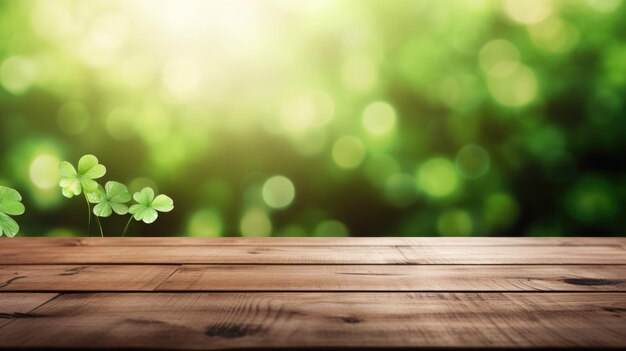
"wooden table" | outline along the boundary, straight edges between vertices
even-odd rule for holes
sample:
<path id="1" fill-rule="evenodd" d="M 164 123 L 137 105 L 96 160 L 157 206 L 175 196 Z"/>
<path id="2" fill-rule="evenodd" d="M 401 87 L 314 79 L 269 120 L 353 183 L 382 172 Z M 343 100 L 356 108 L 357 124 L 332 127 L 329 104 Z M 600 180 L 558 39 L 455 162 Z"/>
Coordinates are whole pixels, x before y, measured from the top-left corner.
<path id="1" fill-rule="evenodd" d="M 491 347 L 626 347 L 626 238 L 228 238 L 212 239 L 174 238 L 1 238 L 0 243 L 0 347 L 195 349 L 279 347 Z"/>

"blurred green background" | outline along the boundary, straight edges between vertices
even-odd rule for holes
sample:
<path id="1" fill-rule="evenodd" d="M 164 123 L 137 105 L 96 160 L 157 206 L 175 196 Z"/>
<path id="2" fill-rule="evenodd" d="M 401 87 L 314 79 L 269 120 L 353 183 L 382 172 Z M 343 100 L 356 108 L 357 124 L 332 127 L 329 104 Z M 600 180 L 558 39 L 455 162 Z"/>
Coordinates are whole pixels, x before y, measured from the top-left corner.
<path id="1" fill-rule="evenodd" d="M 74 0 L 0 0 L 0 184 L 15 187 L 24 195 L 28 213 L 18 218 L 22 236 L 87 235 L 85 205 L 80 198 L 64 199 L 58 186 L 58 163 L 65 159 L 75 164 L 82 154 L 94 153 L 109 170 L 104 179 L 126 182 L 133 192 L 149 185 L 173 197 L 176 207 L 151 226 L 134 223 L 131 235 L 248 236 L 434 235 L 461 236 L 625 235 L 624 204 L 626 194 L 626 118 L 626 7 L 621 0 L 392 1 L 366 0 L 168 0 Z M 102 221 L 108 235 L 119 235 L 126 218 L 112 218 Z"/>

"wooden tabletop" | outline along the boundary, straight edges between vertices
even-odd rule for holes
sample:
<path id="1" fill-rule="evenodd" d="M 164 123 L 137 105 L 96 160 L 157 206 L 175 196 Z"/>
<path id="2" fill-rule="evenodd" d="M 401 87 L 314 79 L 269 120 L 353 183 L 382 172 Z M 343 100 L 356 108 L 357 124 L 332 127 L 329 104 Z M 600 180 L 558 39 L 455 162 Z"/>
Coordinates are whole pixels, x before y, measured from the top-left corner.
<path id="1" fill-rule="evenodd" d="M 204 349 L 310 347 L 508 348 L 553 347 L 626 347 L 626 238 L 205 238 L 0 238 L 0 348 L 77 348 Z"/>

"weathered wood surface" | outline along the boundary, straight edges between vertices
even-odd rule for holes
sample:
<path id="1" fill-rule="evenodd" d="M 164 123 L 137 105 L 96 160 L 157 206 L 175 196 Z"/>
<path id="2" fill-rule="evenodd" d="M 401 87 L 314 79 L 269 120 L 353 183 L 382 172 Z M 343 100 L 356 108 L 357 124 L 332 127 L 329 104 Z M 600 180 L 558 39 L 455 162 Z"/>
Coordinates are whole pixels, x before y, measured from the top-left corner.
<path id="1" fill-rule="evenodd" d="M 0 264 L 204 264 L 384 264 L 520 264 L 626 264 L 626 248 L 611 246 L 511 246 L 506 248 L 482 246 L 334 246 L 244 246 L 240 245 L 231 247 L 217 246 L 86 246 L 26 246 L 18 250 L 13 246 L 0 248 Z"/>
<path id="2" fill-rule="evenodd" d="M 233 238 L 211 239 L 161 238 L 18 238 L 10 240 L 2 238 L 0 242 L 0 348 L 194 349 L 340 347 L 478 348 L 577 347 L 626 347 L 626 238 Z"/>
<path id="3" fill-rule="evenodd" d="M 235 291 L 464 291 L 601 291 L 626 292 L 626 266 L 614 265 L 609 266 L 591 265 L 484 265 L 477 269 L 474 265 L 261 265 L 0 265 L 0 291 Z"/>
<path id="4" fill-rule="evenodd" d="M 595 238 L 583 237 L 547 237 L 543 238 L 521 237 L 363 237 L 308 237 L 304 238 L 288 237 L 230 237 L 208 238 L 170 237 L 152 237 L 148 238 L 128 237 L 104 237 L 46 238 L 30 237 L 12 238 L 0 237 L 0 248 L 7 247 L 43 246 L 47 247 L 54 246 L 230 246 L 372 246 L 513 246 L 599 246 L 626 247 L 626 237 L 599 237 Z"/>
<path id="5" fill-rule="evenodd" d="M 505 293 L 479 294 L 463 293 L 191 293 L 130 293 L 66 294 L 32 311 L 31 317 L 18 319 L 0 329 L 0 339 L 4 347 L 45 347 L 68 348 L 80 346 L 100 347 L 195 349 L 270 347 L 373 347 L 415 346 L 448 347 L 605 347 L 626 344 L 626 299 L 623 294 L 600 293 L 572 294 L 547 293 L 543 294 Z"/>
<path id="6" fill-rule="evenodd" d="M 176 265 L 32 265 L 20 266 L 0 265 L 0 291 L 149 291 L 154 290 L 176 271 L 180 267 Z"/>
<path id="7" fill-rule="evenodd" d="M 214 265 L 210 266 L 184 265 L 159 286 L 158 290 L 183 291 L 469 291 L 619 291 L 626 292 L 626 266 L 574 266 L 566 265 L 558 266 L 540 265 L 524 266 L 490 265 L 481 266 L 449 265 L 361 266 L 353 265 L 296 266 L 256 265 L 252 266 L 240 265 Z"/>
<path id="8" fill-rule="evenodd" d="M 0 293 L 0 328 L 5 325 L 8 324 L 17 319 L 29 317 L 28 313 L 55 297 L 58 295 L 57 294 L 51 293 L 4 293 Z M 1 342 L 0 347 L 2 347 Z"/>

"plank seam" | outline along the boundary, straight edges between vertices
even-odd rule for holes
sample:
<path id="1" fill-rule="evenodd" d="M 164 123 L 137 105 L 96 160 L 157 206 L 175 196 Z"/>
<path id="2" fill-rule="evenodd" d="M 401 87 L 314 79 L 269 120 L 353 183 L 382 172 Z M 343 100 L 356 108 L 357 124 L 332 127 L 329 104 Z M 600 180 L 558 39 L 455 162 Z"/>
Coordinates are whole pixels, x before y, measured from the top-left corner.
<path id="1" fill-rule="evenodd" d="M 580 294 L 607 294 L 626 295 L 626 290 L 596 290 L 598 291 L 590 290 L 13 290 L 11 291 L 0 291 L 0 295 L 12 293 L 57 293 L 58 295 L 43 303 L 32 310 L 29 313 L 61 295 L 68 294 L 87 294 L 110 293 L 115 294 L 138 293 L 156 294 L 167 293 L 178 293 L 182 294 L 201 293 L 209 293 L 213 294 L 226 293 L 307 293 L 313 294 L 322 293 L 344 293 L 348 294 L 353 293 L 378 294 L 385 293 L 416 293 L 449 294 L 457 293 L 468 294 L 501 294 L 505 293 L 518 294 L 550 294 L 557 293 Z"/>
<path id="2" fill-rule="evenodd" d="M 157 291 L 161 285 L 162 285 L 170 279 L 168 278 L 170 278 L 182 268 L 182 265 L 178 265 L 178 267 L 162 281 L 154 288 L 151 290 L 156 291 Z"/>
<path id="3" fill-rule="evenodd" d="M 548 262 L 544 263 L 484 263 L 327 263 L 287 262 L 281 263 L 277 262 L 267 263 L 260 262 L 256 263 L 246 262 L 239 263 L 233 262 L 100 262 L 96 261 L 92 262 L 69 262 L 37 263 L 0 263 L 0 266 L 60 266 L 83 265 L 116 266 L 181 266 L 179 265 L 196 266 L 262 266 L 624 266 L 626 263 L 586 263 L 582 262 L 574 263 L 552 263 Z"/>
<path id="4" fill-rule="evenodd" d="M 43 292 L 28 290 L 24 291 L 17 291 L 13 292 L 5 291 L 0 291 L 0 295 L 3 293 L 56 293 L 56 295 L 50 298 L 33 308 L 29 310 L 29 311 L 25 313 L 28 314 L 32 313 L 36 310 L 63 295 L 63 293 L 61 292 L 52 292 L 54 291 Z M 7 323 L 1 326 L 0 327 L 1 330 L 16 321 L 18 319 L 14 319 L 12 320 L 11 320 Z"/>

